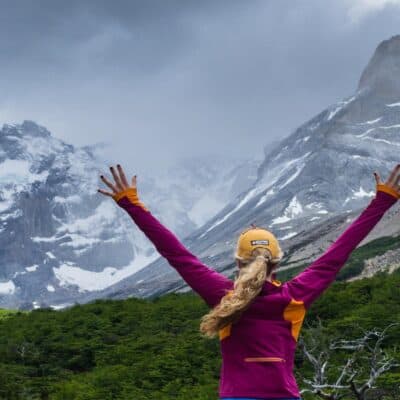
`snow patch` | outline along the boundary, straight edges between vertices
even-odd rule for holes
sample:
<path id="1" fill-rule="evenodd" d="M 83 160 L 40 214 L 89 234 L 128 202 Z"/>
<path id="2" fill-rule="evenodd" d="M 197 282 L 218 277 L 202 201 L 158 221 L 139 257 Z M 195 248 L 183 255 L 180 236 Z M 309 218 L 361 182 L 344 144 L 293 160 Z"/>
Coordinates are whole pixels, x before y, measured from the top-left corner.
<path id="1" fill-rule="evenodd" d="M 396 103 L 386 104 L 387 107 L 400 107 L 400 102 L 398 102 Z"/>
<path id="2" fill-rule="evenodd" d="M 11 212 L 5 213 L 4 214 L 0 216 L 0 220 L 5 221 L 8 219 L 13 218 L 17 218 L 21 216 L 22 216 L 22 211 L 18 209 Z"/>
<path id="3" fill-rule="evenodd" d="M 363 133 L 358 135 L 355 135 L 355 137 L 361 138 L 365 137 L 368 133 L 376 129 L 377 128 L 371 128 L 369 129 Z"/>
<path id="4" fill-rule="evenodd" d="M 31 237 L 31 240 L 36 243 L 47 242 L 52 242 L 58 239 L 54 237 L 41 237 L 37 236 L 35 237 Z"/>
<path id="5" fill-rule="evenodd" d="M 30 163 L 25 160 L 17 160 L 7 159 L 0 164 L 0 184 L 26 185 L 32 183 L 36 181 L 44 181 L 48 175 L 48 171 L 44 171 L 39 174 L 34 173 L 30 171 Z"/>
<path id="6" fill-rule="evenodd" d="M 36 181 L 45 181 L 48 175 L 47 170 L 39 174 L 30 171 L 30 163 L 25 160 L 15 160 L 7 159 L 0 163 L 0 213 L 10 208 L 13 204 L 13 198 L 14 194 L 23 190 Z"/>
<path id="7" fill-rule="evenodd" d="M 229 212 L 223 217 L 218 220 L 203 233 L 200 238 L 204 237 L 207 233 L 225 221 L 233 214 L 239 210 L 245 204 L 251 199 L 260 193 L 272 187 L 285 173 L 289 169 L 293 166 L 297 164 L 296 168 L 302 169 L 301 163 L 304 163 L 306 158 L 313 152 L 307 152 L 298 158 L 290 160 L 282 164 L 278 164 L 273 168 L 269 169 L 257 186 L 250 190 L 236 206 Z M 283 149 L 287 148 L 289 146 L 285 146 Z M 300 173 L 298 171 L 296 174 Z M 291 178 L 288 180 L 291 181 Z M 288 184 L 289 182 L 284 183 Z"/>
<path id="8" fill-rule="evenodd" d="M 81 197 L 77 195 L 72 195 L 65 198 L 64 197 L 56 196 L 54 198 L 54 202 L 63 204 L 68 203 L 78 203 L 81 201 Z"/>
<path id="9" fill-rule="evenodd" d="M 271 225 L 281 224 L 287 222 L 291 220 L 292 219 L 286 216 L 280 216 L 282 217 L 278 217 L 274 219 L 273 218 Z"/>
<path id="10" fill-rule="evenodd" d="M 200 238 L 204 236 L 210 231 L 222 223 L 226 220 L 234 213 L 239 209 L 252 198 L 256 190 L 256 188 L 254 188 L 248 192 L 238 204 L 235 208 L 234 208 L 222 218 L 218 220 L 201 235 Z"/>
<path id="11" fill-rule="evenodd" d="M 70 237 L 72 241 L 66 242 L 61 243 L 60 246 L 66 246 L 71 247 L 75 249 L 80 248 L 84 246 L 89 246 L 102 242 L 99 238 L 94 238 L 86 237 L 82 235 L 74 233 L 70 233 L 65 235 L 62 237 Z"/>
<path id="12" fill-rule="evenodd" d="M 373 120 L 371 120 L 359 123 L 359 125 L 369 125 L 374 124 L 378 122 L 383 118 L 381 117 L 378 118 Z"/>
<path id="13" fill-rule="evenodd" d="M 353 191 L 353 195 L 352 198 L 357 198 L 370 197 L 375 195 L 375 192 L 373 191 L 367 192 L 360 186 L 359 190 L 357 191 L 351 190 Z"/>
<path id="14" fill-rule="evenodd" d="M 271 225 L 281 224 L 285 222 L 287 222 L 294 218 L 303 212 L 303 209 L 299 201 L 298 201 L 296 196 L 294 196 L 285 210 L 283 216 L 279 217 L 276 218 L 272 220 Z"/>
<path id="15" fill-rule="evenodd" d="M 57 240 L 65 238 L 70 238 L 70 241 L 62 243 L 61 245 L 70 247 L 81 253 L 85 251 L 85 247 L 91 246 L 99 242 L 103 232 L 104 226 L 113 225 L 113 223 L 117 217 L 117 210 L 111 202 L 103 201 L 94 211 L 94 213 L 85 218 L 78 218 L 67 223 L 59 220 L 61 225 L 57 229 Z"/>
<path id="16" fill-rule="evenodd" d="M 275 193 L 273 188 L 272 188 L 269 190 L 260 198 L 255 207 L 257 207 L 266 201 L 268 197 L 274 194 Z"/>
<path id="17" fill-rule="evenodd" d="M 128 265 L 120 269 L 117 269 L 113 267 L 106 267 L 103 271 L 95 272 L 83 269 L 71 263 L 65 263 L 56 268 L 54 266 L 53 271 L 61 286 L 77 285 L 80 292 L 102 290 L 133 274 L 159 257 L 159 253 L 153 253 L 151 256 L 137 255 L 133 261 Z"/>
<path id="18" fill-rule="evenodd" d="M 396 125 L 384 126 L 380 126 L 377 128 L 382 129 L 387 129 L 400 128 L 400 124 L 394 124 Z"/>
<path id="19" fill-rule="evenodd" d="M 291 232 L 287 234 L 286 235 L 279 238 L 277 239 L 279 240 L 283 240 L 288 239 L 298 234 L 296 233 L 298 232 Z"/>
<path id="20" fill-rule="evenodd" d="M 347 105 L 353 101 L 356 97 L 357 96 L 354 96 L 350 98 L 351 99 L 341 101 L 341 102 L 336 103 L 339 104 L 332 110 L 331 110 L 327 119 L 327 120 L 331 120 L 335 115 Z"/>
<path id="21" fill-rule="evenodd" d="M 36 264 L 35 265 L 28 267 L 25 268 L 25 270 L 29 272 L 33 272 L 37 270 L 39 266 Z"/>
<path id="22" fill-rule="evenodd" d="M 312 209 L 321 209 L 323 207 L 322 203 L 314 202 L 311 203 L 305 206 L 305 208 Z"/>
<path id="23" fill-rule="evenodd" d="M 387 141 L 389 140 L 374 138 L 368 137 L 364 137 L 361 139 L 365 140 L 366 139 L 378 142 L 382 142 L 387 144 L 396 146 L 400 146 L 400 144 L 393 142 Z"/>
<path id="24" fill-rule="evenodd" d="M 295 167 L 297 168 L 295 173 L 289 177 L 289 179 L 283 184 L 279 186 L 279 189 L 281 189 L 288 185 L 291 182 L 298 176 L 303 169 L 305 165 L 304 163 L 303 165 Z"/>

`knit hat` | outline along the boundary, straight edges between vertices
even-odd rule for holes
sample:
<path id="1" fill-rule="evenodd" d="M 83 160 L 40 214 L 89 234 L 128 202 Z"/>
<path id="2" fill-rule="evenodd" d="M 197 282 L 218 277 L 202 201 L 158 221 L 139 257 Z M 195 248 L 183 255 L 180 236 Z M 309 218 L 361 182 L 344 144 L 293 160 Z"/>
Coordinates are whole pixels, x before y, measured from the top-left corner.
<path id="1" fill-rule="evenodd" d="M 253 223 L 252 226 L 242 231 L 238 239 L 236 248 L 235 257 L 240 260 L 248 260 L 254 258 L 252 251 L 256 248 L 263 248 L 268 249 L 271 254 L 271 263 L 277 263 L 283 258 L 283 253 L 275 236 L 269 231 L 265 229 L 255 226 Z"/>

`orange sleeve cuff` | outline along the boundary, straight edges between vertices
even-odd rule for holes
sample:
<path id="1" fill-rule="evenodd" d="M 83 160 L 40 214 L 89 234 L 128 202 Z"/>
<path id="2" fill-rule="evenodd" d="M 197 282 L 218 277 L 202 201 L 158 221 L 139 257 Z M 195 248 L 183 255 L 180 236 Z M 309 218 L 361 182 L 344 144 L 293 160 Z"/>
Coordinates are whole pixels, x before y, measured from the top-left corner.
<path id="1" fill-rule="evenodd" d="M 113 199 L 117 202 L 124 197 L 127 197 L 130 202 L 135 205 L 139 206 L 144 209 L 144 210 L 149 211 L 139 199 L 137 193 L 137 189 L 135 188 L 128 188 L 113 195 Z"/>
<path id="2" fill-rule="evenodd" d="M 400 192 L 398 192 L 394 189 L 393 188 L 388 186 L 384 184 L 377 184 L 376 188 L 377 192 L 380 191 L 386 192 L 387 193 L 391 195 L 397 199 L 400 199 Z"/>

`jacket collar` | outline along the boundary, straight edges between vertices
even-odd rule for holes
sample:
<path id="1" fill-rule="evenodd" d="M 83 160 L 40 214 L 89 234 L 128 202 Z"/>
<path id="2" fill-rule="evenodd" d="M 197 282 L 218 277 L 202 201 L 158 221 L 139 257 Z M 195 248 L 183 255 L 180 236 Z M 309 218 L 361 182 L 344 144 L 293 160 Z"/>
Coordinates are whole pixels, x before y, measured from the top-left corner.
<path id="1" fill-rule="evenodd" d="M 269 293 L 276 290 L 276 289 L 282 285 L 281 281 L 280 281 L 276 279 L 272 279 L 272 282 L 266 280 L 264 283 L 261 291 L 260 294 L 264 294 Z"/>

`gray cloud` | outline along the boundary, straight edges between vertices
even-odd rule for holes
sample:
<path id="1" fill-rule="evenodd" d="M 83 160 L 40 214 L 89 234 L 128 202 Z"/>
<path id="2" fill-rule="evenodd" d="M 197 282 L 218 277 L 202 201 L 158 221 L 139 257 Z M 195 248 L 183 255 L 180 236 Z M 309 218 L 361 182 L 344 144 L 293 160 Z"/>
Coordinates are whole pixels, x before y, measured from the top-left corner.
<path id="1" fill-rule="evenodd" d="M 0 121 L 18 122 L 24 119 L 32 119 L 48 127 L 53 134 L 77 145 L 105 141 L 112 142 L 107 155 L 112 160 L 128 163 L 134 170 L 160 168 L 181 155 L 201 154 L 260 155 L 268 141 L 286 136 L 300 124 L 328 105 L 355 91 L 360 74 L 378 43 L 399 32 L 400 13 L 394 4 L 366 14 L 356 21 L 350 17 L 349 1 L 341 0 L 328 2 L 287 0 L 211 1 L 158 0 L 134 1 L 24 1 L 2 2 L 0 22 Z"/>

